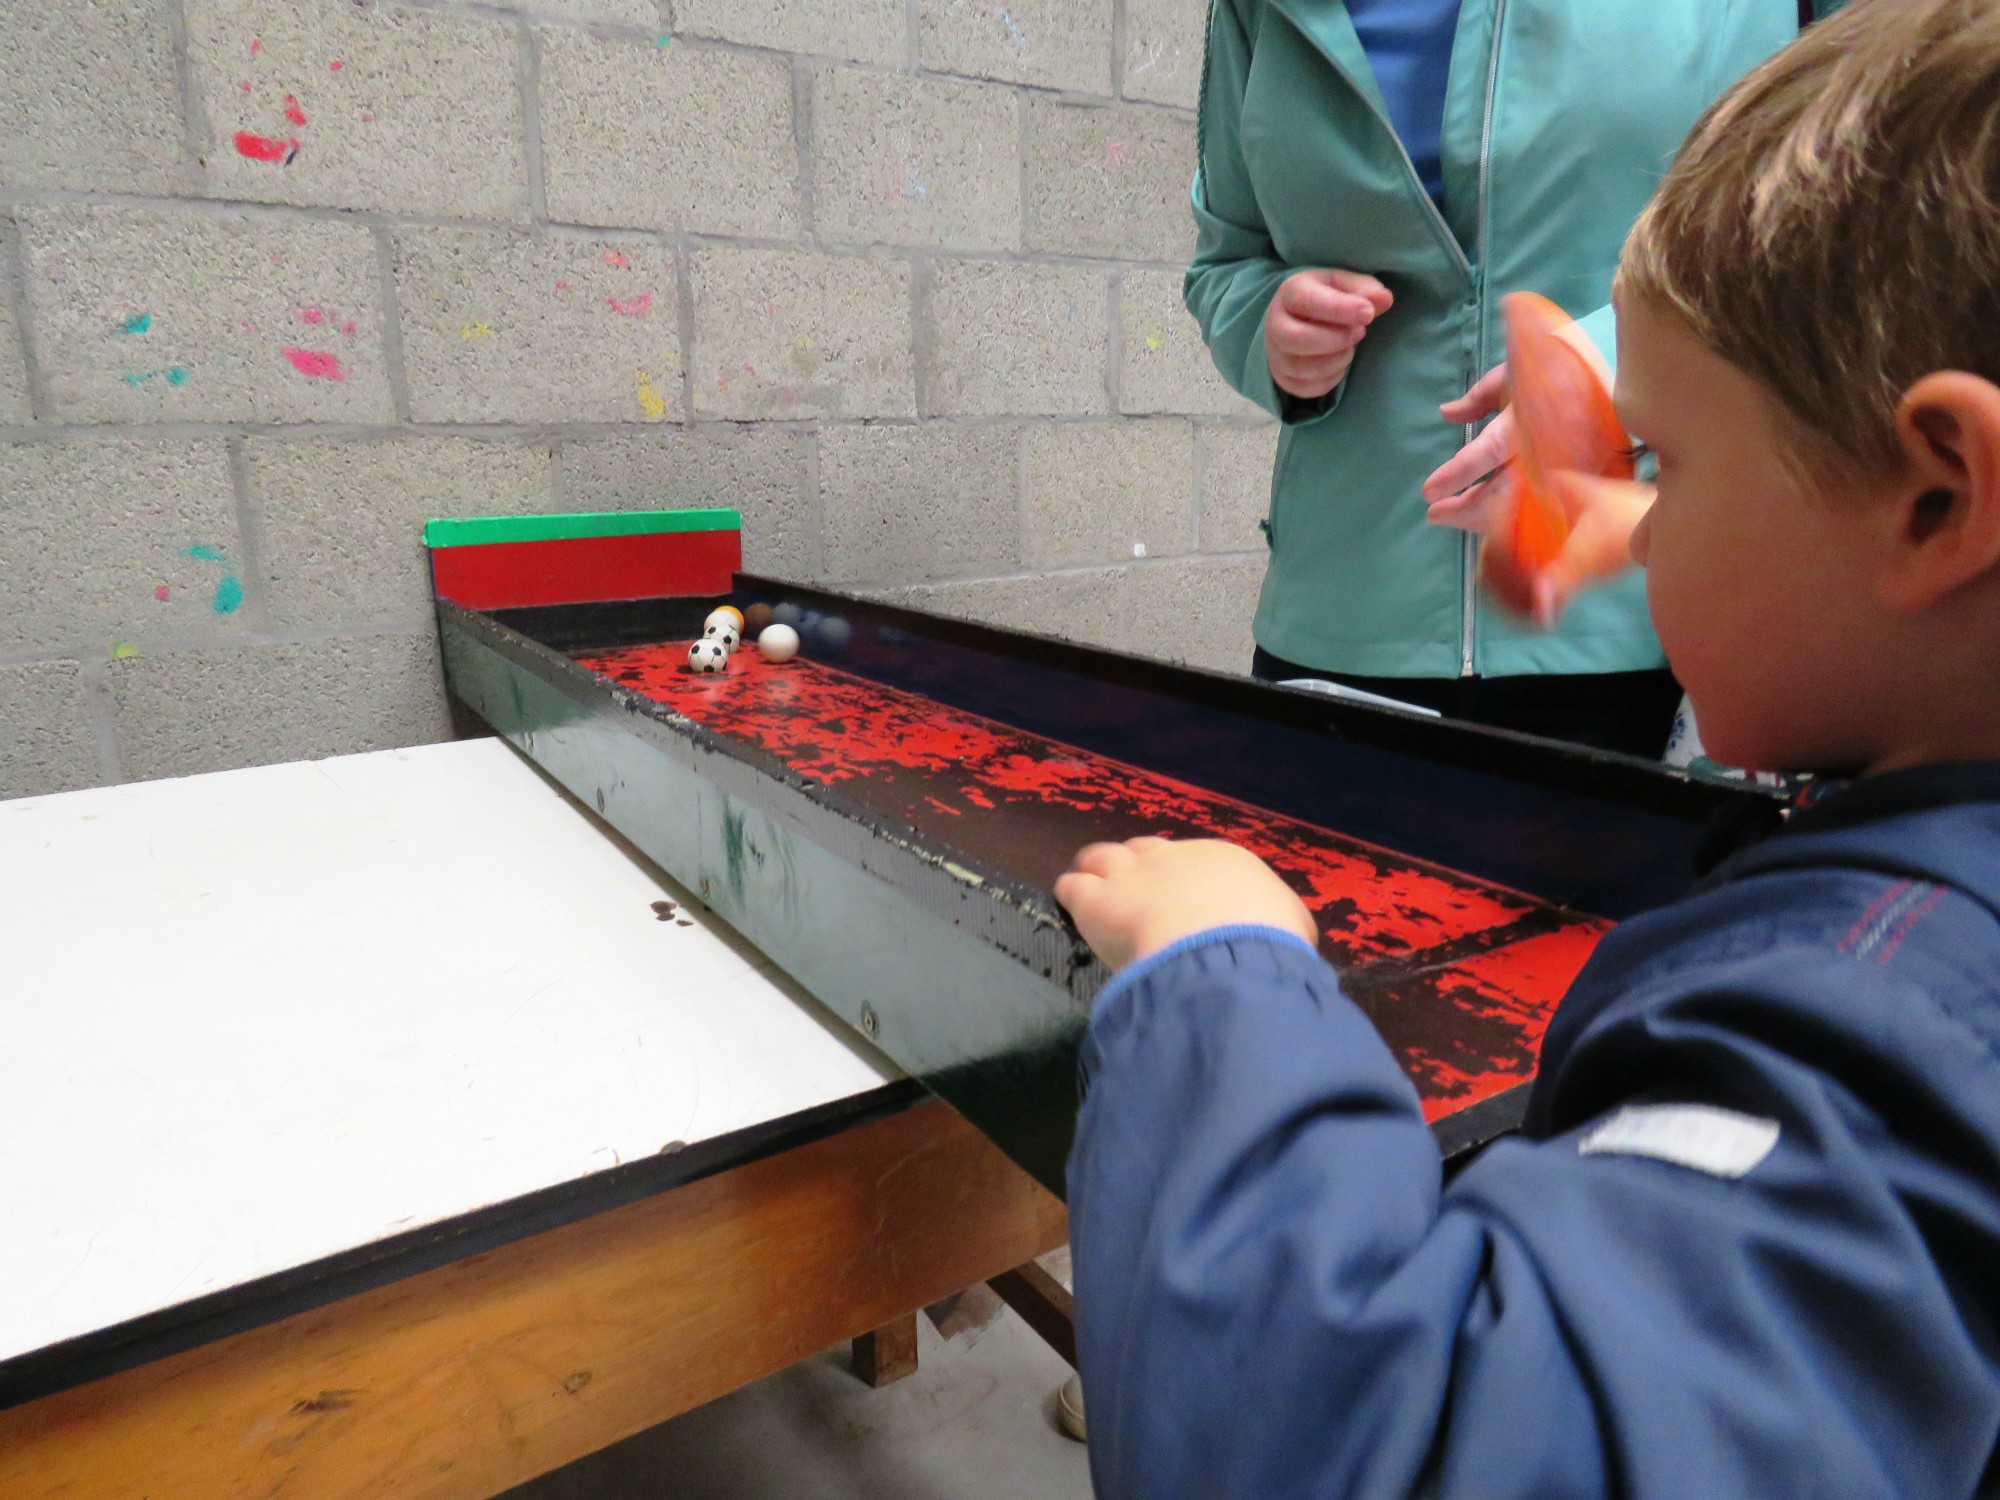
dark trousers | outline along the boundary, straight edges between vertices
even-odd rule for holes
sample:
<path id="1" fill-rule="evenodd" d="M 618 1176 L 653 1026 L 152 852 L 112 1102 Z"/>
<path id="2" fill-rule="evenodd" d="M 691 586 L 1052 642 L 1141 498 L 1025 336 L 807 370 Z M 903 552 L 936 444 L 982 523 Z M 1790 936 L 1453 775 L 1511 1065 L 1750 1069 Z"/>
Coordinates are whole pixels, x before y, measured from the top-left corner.
<path id="1" fill-rule="evenodd" d="M 1447 717 L 1654 759 L 1664 753 L 1683 690 L 1668 669 L 1588 674 L 1548 674 L 1499 677 L 1431 678 L 1385 678 L 1321 671 L 1285 661 L 1260 648 L 1255 651 L 1252 674 L 1265 682 L 1308 677 L 1334 682 L 1439 711 Z"/>

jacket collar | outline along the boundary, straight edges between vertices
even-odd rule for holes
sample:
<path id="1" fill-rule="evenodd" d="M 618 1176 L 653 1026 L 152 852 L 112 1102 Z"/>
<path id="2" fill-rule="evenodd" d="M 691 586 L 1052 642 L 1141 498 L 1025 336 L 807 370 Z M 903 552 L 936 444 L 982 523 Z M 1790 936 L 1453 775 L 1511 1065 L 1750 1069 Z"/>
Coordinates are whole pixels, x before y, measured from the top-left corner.
<path id="1" fill-rule="evenodd" d="M 1387 108 L 1370 62 L 1344 2 L 1332 5 L 1323 0 L 1267 0 L 1268 8 L 1282 16 L 1315 46 L 1355 90 L 1363 95 L 1386 118 Z"/>

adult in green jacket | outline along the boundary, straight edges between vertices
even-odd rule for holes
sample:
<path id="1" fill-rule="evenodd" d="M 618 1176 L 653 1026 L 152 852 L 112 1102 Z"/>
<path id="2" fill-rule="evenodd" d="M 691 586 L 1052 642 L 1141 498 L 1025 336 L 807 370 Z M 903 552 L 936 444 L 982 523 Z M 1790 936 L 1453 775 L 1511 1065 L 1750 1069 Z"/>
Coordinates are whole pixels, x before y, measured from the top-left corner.
<path id="1" fill-rule="evenodd" d="M 1650 625 L 1637 571 L 1576 597 L 1550 631 L 1506 611 L 1476 583 L 1476 535 L 1427 522 L 1423 485 L 1475 432 L 1440 415 L 1474 416 L 1465 394 L 1504 354 L 1498 302 L 1512 290 L 1537 291 L 1567 309 L 1613 360 L 1608 291 L 1623 239 L 1694 120 L 1729 84 L 1793 38 L 1816 7 L 1793 0 L 1463 0 L 1455 24 L 1442 115 L 1440 203 L 1426 187 L 1396 131 L 1348 6 L 1340 0 L 1212 0 L 1193 205 L 1199 235 L 1184 294 L 1222 373 L 1238 391 L 1282 420 L 1268 523 L 1270 562 L 1255 620 L 1258 676 L 1337 679 L 1463 717 L 1649 755 L 1662 751 L 1679 698 Z M 1319 321 L 1325 349 L 1350 341 L 1352 359 L 1273 360 L 1268 319 Z"/>

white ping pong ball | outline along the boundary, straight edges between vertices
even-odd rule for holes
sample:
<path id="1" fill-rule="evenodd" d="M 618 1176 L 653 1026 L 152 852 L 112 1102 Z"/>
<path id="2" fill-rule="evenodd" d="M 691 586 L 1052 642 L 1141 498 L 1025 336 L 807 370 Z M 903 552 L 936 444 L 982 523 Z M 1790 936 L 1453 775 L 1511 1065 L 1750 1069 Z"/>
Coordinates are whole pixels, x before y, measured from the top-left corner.
<path id="1" fill-rule="evenodd" d="M 766 627 L 757 639 L 757 647 L 764 658 L 773 663 L 782 663 L 790 660 L 798 653 L 800 638 L 797 629 L 779 622 Z"/>

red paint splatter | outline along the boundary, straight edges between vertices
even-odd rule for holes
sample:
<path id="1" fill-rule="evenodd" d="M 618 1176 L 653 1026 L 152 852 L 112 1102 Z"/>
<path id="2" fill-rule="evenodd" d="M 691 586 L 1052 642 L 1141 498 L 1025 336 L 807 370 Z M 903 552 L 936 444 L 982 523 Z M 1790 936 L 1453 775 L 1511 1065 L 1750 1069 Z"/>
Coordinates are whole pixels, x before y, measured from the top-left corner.
<path id="1" fill-rule="evenodd" d="M 311 325 L 317 325 L 323 323 L 326 319 L 326 313 L 318 306 L 297 308 L 296 315 L 299 321 Z"/>
<path id="2" fill-rule="evenodd" d="M 284 112 L 291 123 L 302 126 L 307 123 L 307 117 L 294 95 L 287 94 L 284 99 Z"/>
<path id="3" fill-rule="evenodd" d="M 237 132 L 234 138 L 235 147 L 241 156 L 258 161 L 288 164 L 301 146 L 297 139 L 281 140 L 248 132 Z"/>
<path id="4" fill-rule="evenodd" d="M 629 260 L 623 253 L 616 250 L 606 250 L 602 257 L 604 263 L 615 267 L 622 268 L 629 266 Z"/>
<path id="5" fill-rule="evenodd" d="M 613 298 L 606 299 L 612 310 L 622 315 L 633 317 L 643 317 L 652 306 L 652 293 L 649 289 L 636 298 L 628 300 Z"/>
<path id="6" fill-rule="evenodd" d="M 295 347 L 288 347 L 281 351 L 299 373 L 309 378 L 326 379 L 338 382 L 347 379 L 349 372 L 332 353 L 313 351 Z"/>
<path id="7" fill-rule="evenodd" d="M 878 816 L 916 827 L 1046 891 L 1076 848 L 1088 842 L 1147 834 L 1234 839 L 1266 859 L 1314 912 L 1325 952 L 1411 1077 L 1433 1121 L 1533 1077 L 1543 1031 L 1558 1001 L 1609 924 L 1325 828 L 806 661 L 774 666 L 752 652 L 739 652 L 720 676 L 693 676 L 677 643 L 580 656 L 582 664 L 722 735 L 773 756 L 795 774 Z"/>
<path id="8" fill-rule="evenodd" d="M 251 43 L 249 49 L 250 56 L 255 57 L 261 52 L 262 48 L 261 38 L 255 38 Z"/>

